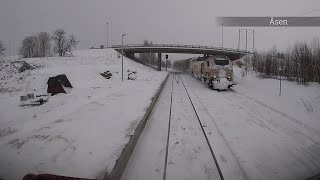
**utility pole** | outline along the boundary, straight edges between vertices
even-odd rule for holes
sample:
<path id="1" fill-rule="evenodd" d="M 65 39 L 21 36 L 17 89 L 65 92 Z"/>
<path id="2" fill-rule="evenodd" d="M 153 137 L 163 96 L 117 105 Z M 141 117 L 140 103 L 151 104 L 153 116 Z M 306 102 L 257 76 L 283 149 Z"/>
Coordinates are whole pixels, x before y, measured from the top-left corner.
<path id="1" fill-rule="evenodd" d="M 124 36 L 128 35 L 126 34 L 122 34 L 122 82 L 123 80 L 123 40 Z"/>
<path id="2" fill-rule="evenodd" d="M 246 41 L 245 47 L 246 52 L 247 50 L 247 34 L 248 30 L 246 28 L 246 40 L 245 43 Z"/>

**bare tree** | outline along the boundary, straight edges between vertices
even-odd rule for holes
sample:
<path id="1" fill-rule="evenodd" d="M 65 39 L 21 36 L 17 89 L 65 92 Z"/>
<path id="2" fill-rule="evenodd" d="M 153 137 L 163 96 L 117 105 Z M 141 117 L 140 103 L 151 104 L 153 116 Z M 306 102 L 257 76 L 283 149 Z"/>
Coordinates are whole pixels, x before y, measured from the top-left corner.
<path id="1" fill-rule="evenodd" d="M 39 56 L 38 49 L 38 41 L 37 36 L 33 35 L 32 36 L 28 36 L 23 39 L 21 46 L 19 50 L 19 54 L 23 56 L 24 58 L 28 58 L 37 57 Z"/>
<path id="2" fill-rule="evenodd" d="M 19 54 L 23 56 L 25 58 L 40 57 L 44 57 L 49 55 L 50 53 L 50 37 L 49 33 L 45 32 L 41 32 L 36 35 L 33 35 L 25 37 L 21 44 L 21 46 L 19 50 Z"/>
<path id="3" fill-rule="evenodd" d="M 1 40 L 0 43 L 0 55 L 4 55 L 4 52 L 6 49 L 3 44 Z"/>
<path id="4" fill-rule="evenodd" d="M 59 56 L 63 56 L 65 52 L 65 48 L 67 43 L 66 36 L 66 32 L 62 29 L 58 29 L 53 32 L 52 38 L 54 41 L 55 45 L 53 50 L 55 53 L 59 53 Z"/>
<path id="5" fill-rule="evenodd" d="M 67 33 L 62 29 L 58 29 L 53 32 L 52 38 L 54 41 L 54 52 L 59 54 L 59 56 L 65 56 L 67 52 L 71 52 L 73 48 L 75 48 L 79 41 L 78 41 L 74 35 L 69 35 L 71 36 L 67 37 Z"/>
<path id="6" fill-rule="evenodd" d="M 267 52 L 255 52 L 252 58 L 251 64 L 254 71 L 258 72 L 262 77 L 275 77 L 280 75 L 279 68 L 283 69 L 282 70 L 281 75 L 287 78 L 287 80 L 294 81 L 302 84 L 306 84 L 309 82 L 320 82 L 320 41 L 317 37 L 309 44 L 302 42 L 296 42 L 292 47 L 287 49 L 285 53 L 281 52 L 278 52 L 276 48 L 274 48 Z"/>
<path id="7" fill-rule="evenodd" d="M 159 64 L 158 63 L 157 58 L 155 53 L 150 52 L 148 53 L 140 53 L 139 55 L 139 59 L 144 62 L 148 64 L 155 65 Z M 148 42 L 148 40 L 144 40 L 143 44 L 145 45 L 143 46 L 151 46 L 153 45 L 152 42 Z"/>
<path id="8" fill-rule="evenodd" d="M 50 53 L 50 34 L 47 32 L 40 32 L 37 37 L 38 39 L 38 48 L 39 56 L 42 57 L 48 56 Z"/>
<path id="9" fill-rule="evenodd" d="M 70 35 L 68 39 L 67 40 L 66 52 L 71 52 L 73 48 L 77 48 L 76 47 L 79 42 L 74 35 Z"/>

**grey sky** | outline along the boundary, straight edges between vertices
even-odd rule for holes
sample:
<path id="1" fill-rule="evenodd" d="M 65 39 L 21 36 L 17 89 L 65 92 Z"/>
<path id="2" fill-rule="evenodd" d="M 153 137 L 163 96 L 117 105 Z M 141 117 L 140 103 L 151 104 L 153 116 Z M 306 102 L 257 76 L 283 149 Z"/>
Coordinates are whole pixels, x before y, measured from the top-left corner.
<path id="1" fill-rule="evenodd" d="M 125 43 L 140 43 L 145 39 L 151 40 L 155 43 L 193 44 L 221 46 L 221 27 L 215 24 L 215 17 L 220 16 L 297 16 L 303 13 L 311 10 L 320 8 L 320 0 L 221 0 L 217 1 L 211 0 L 0 0 L 0 38 L 7 46 L 9 39 L 11 43 L 12 54 L 15 54 L 24 36 L 43 31 L 51 32 L 57 28 L 64 28 L 67 32 L 75 34 L 81 42 L 77 49 L 86 49 L 92 46 L 98 46 L 106 43 L 106 21 L 109 21 L 109 44 L 119 44 L 121 41 L 121 34 L 126 33 L 129 35 L 125 37 Z M 270 48 L 275 45 L 279 48 L 284 48 L 298 40 L 309 41 L 314 37 L 320 37 L 320 27 L 291 27 L 287 28 L 255 28 L 256 49 L 265 49 Z M 224 27 L 224 47 L 237 48 L 238 34 L 238 27 Z M 317 11 L 304 16 L 320 16 L 320 11 Z M 244 35 L 243 33 L 241 47 L 244 47 Z"/>

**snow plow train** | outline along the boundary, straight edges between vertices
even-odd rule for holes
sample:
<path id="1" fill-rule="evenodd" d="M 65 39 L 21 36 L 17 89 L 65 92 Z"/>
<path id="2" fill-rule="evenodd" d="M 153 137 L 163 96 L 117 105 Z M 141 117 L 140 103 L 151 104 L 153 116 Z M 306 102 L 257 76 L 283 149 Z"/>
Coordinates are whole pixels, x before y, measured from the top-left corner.
<path id="1" fill-rule="evenodd" d="M 192 59 L 190 62 L 191 74 L 195 77 L 201 80 L 205 83 L 210 87 L 217 90 L 227 90 L 235 84 L 233 80 L 233 69 L 231 60 L 227 57 L 223 57 L 212 56 L 208 57 L 203 57 L 195 59 Z"/>

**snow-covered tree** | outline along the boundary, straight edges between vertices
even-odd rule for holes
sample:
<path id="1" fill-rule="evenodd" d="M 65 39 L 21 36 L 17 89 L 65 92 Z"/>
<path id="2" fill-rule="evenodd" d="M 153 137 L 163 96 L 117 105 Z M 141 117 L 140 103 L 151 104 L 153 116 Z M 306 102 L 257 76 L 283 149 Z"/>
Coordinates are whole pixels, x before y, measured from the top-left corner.
<path id="1" fill-rule="evenodd" d="M 38 53 L 40 57 L 44 57 L 49 55 L 50 53 L 50 34 L 47 32 L 40 32 L 37 37 L 38 39 L 38 51 L 39 51 Z"/>
<path id="2" fill-rule="evenodd" d="M 296 42 L 292 47 L 287 49 L 286 52 L 278 52 L 277 48 L 273 48 L 266 52 L 254 52 L 251 63 L 253 70 L 257 72 L 263 77 L 276 77 L 280 75 L 288 80 L 297 82 L 303 84 L 310 82 L 320 82 L 320 40 L 317 38 L 310 43 L 302 42 Z M 281 71 L 278 70 L 281 69 Z"/>
<path id="3" fill-rule="evenodd" d="M 34 35 L 25 37 L 22 42 L 21 46 L 19 50 L 19 54 L 23 56 L 21 57 L 28 58 L 37 57 L 39 56 L 38 49 L 38 41 L 37 36 Z"/>
<path id="4" fill-rule="evenodd" d="M 36 35 L 33 35 L 25 37 L 21 44 L 21 46 L 19 50 L 19 54 L 23 56 L 25 58 L 40 57 L 44 57 L 49 55 L 50 53 L 50 37 L 49 33 L 45 32 L 41 32 Z"/>
<path id="5" fill-rule="evenodd" d="M 69 35 L 71 36 L 67 37 L 67 33 L 62 29 L 58 29 L 53 32 L 52 38 L 54 41 L 54 52 L 59 54 L 59 56 L 65 56 L 67 52 L 71 52 L 73 48 L 77 47 L 76 46 L 79 42 L 74 35 Z"/>

